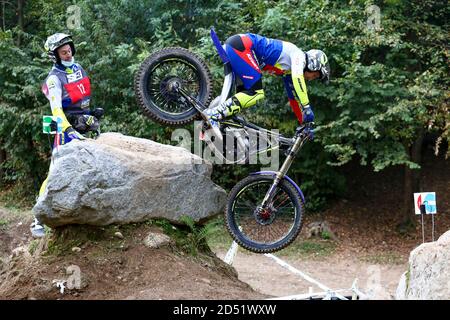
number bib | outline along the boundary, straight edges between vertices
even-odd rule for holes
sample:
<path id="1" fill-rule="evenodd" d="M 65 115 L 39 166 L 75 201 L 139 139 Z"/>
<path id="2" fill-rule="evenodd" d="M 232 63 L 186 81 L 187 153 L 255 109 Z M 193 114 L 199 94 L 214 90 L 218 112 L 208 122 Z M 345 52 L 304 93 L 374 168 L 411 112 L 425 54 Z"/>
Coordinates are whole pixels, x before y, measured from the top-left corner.
<path id="1" fill-rule="evenodd" d="M 47 97 L 49 89 L 61 89 L 61 105 L 65 113 L 74 113 L 79 114 L 84 113 L 89 110 L 91 90 L 91 86 L 89 78 L 83 69 L 79 64 L 74 64 L 72 68 L 68 68 L 64 70 L 55 66 L 51 70 L 44 84 L 47 82 L 48 77 L 55 76 L 57 77 L 59 81 L 55 80 L 50 83 L 48 88 L 44 85 L 43 90 Z"/>
<path id="2" fill-rule="evenodd" d="M 75 82 L 64 84 L 64 88 L 65 88 L 71 100 L 72 104 L 74 104 L 83 99 L 90 96 L 91 95 L 90 82 L 89 77 L 85 77 L 80 80 Z"/>

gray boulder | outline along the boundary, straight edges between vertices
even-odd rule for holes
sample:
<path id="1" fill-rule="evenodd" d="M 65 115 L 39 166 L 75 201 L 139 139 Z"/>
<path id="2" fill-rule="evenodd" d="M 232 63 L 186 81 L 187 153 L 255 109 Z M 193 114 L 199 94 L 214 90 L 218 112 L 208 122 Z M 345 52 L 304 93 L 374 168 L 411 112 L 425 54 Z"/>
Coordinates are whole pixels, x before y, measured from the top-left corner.
<path id="1" fill-rule="evenodd" d="M 409 260 L 409 270 L 402 275 L 396 293 L 396 299 L 401 300 L 407 299 L 418 300 L 450 300 L 450 231 L 446 231 L 437 241 L 423 244 L 418 247 L 411 252 Z"/>
<path id="2" fill-rule="evenodd" d="M 122 224 L 143 221 L 152 218 L 165 218 L 176 223 L 182 215 L 189 215 L 196 221 L 203 220 L 222 212 L 226 201 L 226 192 L 211 181 L 212 165 L 183 148 L 160 144 L 150 140 L 131 137 L 116 133 L 104 133 L 96 140 L 74 141 L 57 149 L 54 153 L 54 158 L 50 167 L 49 177 L 46 191 L 38 200 L 33 209 L 34 214 L 45 224 L 51 227 L 73 224 L 108 225 L 114 223 Z"/>

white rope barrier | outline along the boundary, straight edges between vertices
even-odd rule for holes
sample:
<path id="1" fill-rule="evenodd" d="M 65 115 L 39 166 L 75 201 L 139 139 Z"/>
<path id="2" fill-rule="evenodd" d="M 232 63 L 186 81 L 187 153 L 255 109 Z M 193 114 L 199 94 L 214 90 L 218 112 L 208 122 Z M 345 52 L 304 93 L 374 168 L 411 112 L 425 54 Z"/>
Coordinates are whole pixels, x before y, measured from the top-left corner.
<path id="1" fill-rule="evenodd" d="M 230 248 L 226 254 L 224 260 L 227 264 L 232 265 L 233 261 L 238 249 L 238 245 L 234 240 Z"/>
<path id="2" fill-rule="evenodd" d="M 301 271 L 295 268 L 287 263 L 281 259 L 271 254 L 264 254 L 265 256 L 274 260 L 278 264 L 284 268 L 295 274 L 300 276 L 305 280 L 315 285 L 325 291 L 314 293 L 312 287 L 309 288 L 309 293 L 305 294 L 293 295 L 282 297 L 270 298 L 266 300 L 301 300 L 310 298 L 316 296 L 324 296 L 323 300 L 329 300 L 334 297 L 338 298 L 342 300 L 350 300 L 337 292 L 352 291 L 352 300 L 356 300 L 358 297 L 364 299 L 368 299 L 369 296 L 361 292 L 357 287 L 357 279 L 355 279 L 352 285 L 351 289 L 333 290 Z M 225 255 L 224 260 L 227 264 L 232 265 L 235 257 L 239 248 L 237 243 L 234 240 L 231 246 Z"/>
<path id="3" fill-rule="evenodd" d="M 300 276 L 307 281 L 314 284 L 324 291 L 331 293 L 335 292 L 329 288 L 311 277 L 297 269 L 293 267 L 284 261 L 277 257 L 271 254 L 264 254 L 265 256 L 275 260 L 278 264 L 292 272 Z M 348 300 L 347 298 L 339 294 L 336 294 L 336 298 L 337 297 L 343 300 Z"/>

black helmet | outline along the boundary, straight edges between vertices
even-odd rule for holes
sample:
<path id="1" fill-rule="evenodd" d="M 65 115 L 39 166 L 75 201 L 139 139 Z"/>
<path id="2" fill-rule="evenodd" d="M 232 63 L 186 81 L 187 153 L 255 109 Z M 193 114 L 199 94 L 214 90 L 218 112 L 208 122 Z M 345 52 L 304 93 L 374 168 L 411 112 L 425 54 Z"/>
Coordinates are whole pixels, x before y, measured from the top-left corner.
<path id="1" fill-rule="evenodd" d="M 310 71 L 320 71 L 320 79 L 323 83 L 328 84 L 330 77 L 330 68 L 327 56 L 322 50 L 313 49 L 306 52 L 307 59 L 307 63 L 306 68 Z"/>
<path id="2" fill-rule="evenodd" d="M 56 51 L 58 48 L 66 44 L 69 44 L 72 50 L 72 54 L 74 57 L 75 53 L 75 47 L 71 36 L 67 34 L 61 33 L 55 33 L 47 38 L 44 48 L 49 58 L 55 63 L 59 64 L 62 62 L 61 61 L 57 52 Z"/>

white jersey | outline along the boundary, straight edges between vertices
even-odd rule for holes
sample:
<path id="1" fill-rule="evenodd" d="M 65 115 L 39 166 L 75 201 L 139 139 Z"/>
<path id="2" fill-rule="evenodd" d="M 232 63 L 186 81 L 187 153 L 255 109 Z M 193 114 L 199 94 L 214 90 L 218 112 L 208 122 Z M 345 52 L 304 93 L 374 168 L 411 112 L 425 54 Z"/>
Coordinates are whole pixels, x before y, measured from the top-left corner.
<path id="1" fill-rule="evenodd" d="M 304 51 L 302 50 L 292 43 L 284 41 L 282 41 L 282 49 L 279 57 L 276 62 L 273 66 L 266 65 L 262 70 L 279 75 L 291 74 L 294 76 L 298 76 L 302 75 L 306 66 L 306 59 Z"/>

